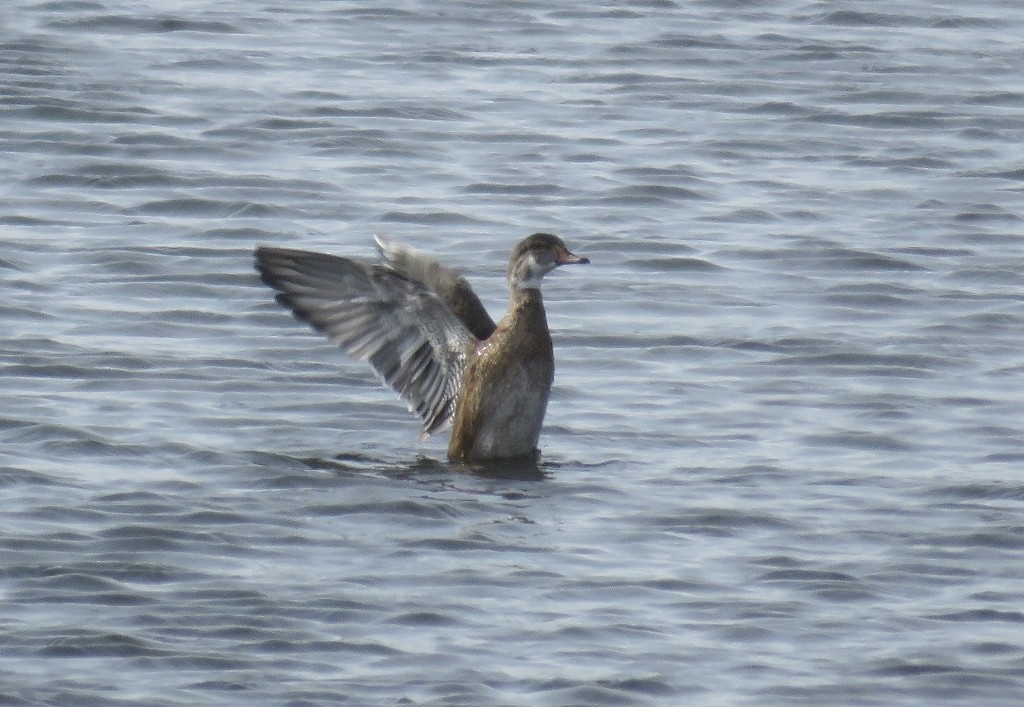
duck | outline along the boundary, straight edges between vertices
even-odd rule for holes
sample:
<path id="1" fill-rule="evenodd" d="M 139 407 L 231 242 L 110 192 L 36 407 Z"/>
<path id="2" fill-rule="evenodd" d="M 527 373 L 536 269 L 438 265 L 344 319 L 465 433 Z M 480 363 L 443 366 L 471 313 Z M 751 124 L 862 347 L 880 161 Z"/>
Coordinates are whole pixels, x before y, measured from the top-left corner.
<path id="1" fill-rule="evenodd" d="M 428 254 L 381 235 L 373 236 L 382 261 L 374 264 L 357 258 L 262 245 L 255 249 L 255 266 L 263 282 L 279 292 L 275 299 L 354 358 L 369 362 L 383 381 L 398 393 L 422 422 L 422 438 L 449 427 L 451 431 L 447 453 L 450 462 L 471 463 L 539 456 L 538 443 L 554 376 L 553 344 L 540 291 L 543 277 L 559 266 L 590 263 L 589 259 L 572 253 L 560 237 L 543 231 L 524 238 L 511 252 L 506 273 L 510 294 L 507 312 L 495 323 L 463 274 Z"/>

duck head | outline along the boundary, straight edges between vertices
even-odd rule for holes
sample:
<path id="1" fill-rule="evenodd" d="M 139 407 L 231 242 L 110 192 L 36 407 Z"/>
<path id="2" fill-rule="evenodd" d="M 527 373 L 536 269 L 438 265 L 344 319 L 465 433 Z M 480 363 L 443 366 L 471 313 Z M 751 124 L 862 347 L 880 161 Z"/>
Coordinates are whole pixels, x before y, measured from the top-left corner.
<path id="1" fill-rule="evenodd" d="M 589 264 L 589 258 L 574 255 L 559 237 L 545 233 L 536 233 L 521 241 L 511 253 L 508 269 L 508 278 L 511 287 L 520 289 L 539 288 L 544 275 L 560 265 L 575 264 Z"/>

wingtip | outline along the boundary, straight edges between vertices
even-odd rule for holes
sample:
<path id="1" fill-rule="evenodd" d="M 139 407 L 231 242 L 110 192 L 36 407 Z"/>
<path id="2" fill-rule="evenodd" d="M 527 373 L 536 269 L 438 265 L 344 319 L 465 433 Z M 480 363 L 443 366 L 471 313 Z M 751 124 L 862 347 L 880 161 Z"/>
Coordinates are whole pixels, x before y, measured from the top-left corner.
<path id="1" fill-rule="evenodd" d="M 383 234 L 375 231 L 372 236 L 375 245 L 381 256 L 386 258 L 389 252 L 394 250 L 394 241 Z"/>
<path id="2" fill-rule="evenodd" d="M 262 281 L 267 284 L 271 284 L 266 280 L 266 260 L 268 255 L 267 246 L 261 245 L 257 245 L 253 252 L 253 266 L 256 272 L 260 274 Z"/>
<path id="3" fill-rule="evenodd" d="M 285 250 L 280 248 L 261 244 L 256 246 L 253 252 L 253 256 L 256 269 L 261 271 L 265 268 L 275 259 L 279 259 L 285 255 Z"/>
<path id="4" fill-rule="evenodd" d="M 254 249 L 253 258 L 253 265 L 255 270 L 259 275 L 263 283 L 275 289 L 280 289 L 278 280 L 275 276 L 273 262 L 275 257 L 279 255 L 280 249 L 269 246 L 259 245 Z"/>

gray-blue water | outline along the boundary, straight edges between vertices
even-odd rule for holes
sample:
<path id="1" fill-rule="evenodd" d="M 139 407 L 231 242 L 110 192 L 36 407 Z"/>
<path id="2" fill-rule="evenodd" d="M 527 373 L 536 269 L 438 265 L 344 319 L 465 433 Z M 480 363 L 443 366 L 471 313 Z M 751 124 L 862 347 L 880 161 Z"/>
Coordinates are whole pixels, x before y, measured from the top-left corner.
<path id="1" fill-rule="evenodd" d="M 398 2 L 137 2 L 125 0 L 14 0 L 0 10 L 0 419 L 0 703 L 9 704 L 243 705 L 1018 704 L 1024 697 L 1024 18 L 1018 0 L 878 2 Z M 495 316 L 504 311 L 504 261 L 515 242 L 536 229 L 556 232 L 593 265 L 554 273 L 544 283 L 559 369 L 543 435 L 541 477 L 468 475 L 445 465 L 445 435 L 418 442 L 418 423 L 364 364 L 351 361 L 278 307 L 251 267 L 258 242 L 371 257 L 374 231 L 435 252 L 464 269 Z"/>

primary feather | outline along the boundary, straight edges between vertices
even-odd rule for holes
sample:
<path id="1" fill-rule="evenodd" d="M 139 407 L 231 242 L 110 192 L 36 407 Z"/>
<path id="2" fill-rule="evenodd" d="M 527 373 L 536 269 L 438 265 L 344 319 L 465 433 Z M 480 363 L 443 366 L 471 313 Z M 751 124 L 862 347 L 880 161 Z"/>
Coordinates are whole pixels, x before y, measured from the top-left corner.
<path id="1" fill-rule="evenodd" d="M 304 251 L 261 246 L 256 251 L 256 266 L 265 282 L 279 291 L 278 301 L 327 336 L 350 355 L 370 362 L 383 380 L 401 395 L 423 422 L 423 432 L 430 435 L 451 420 L 468 353 L 478 341 L 439 295 L 424 284 L 390 268 L 341 257 Z"/>

